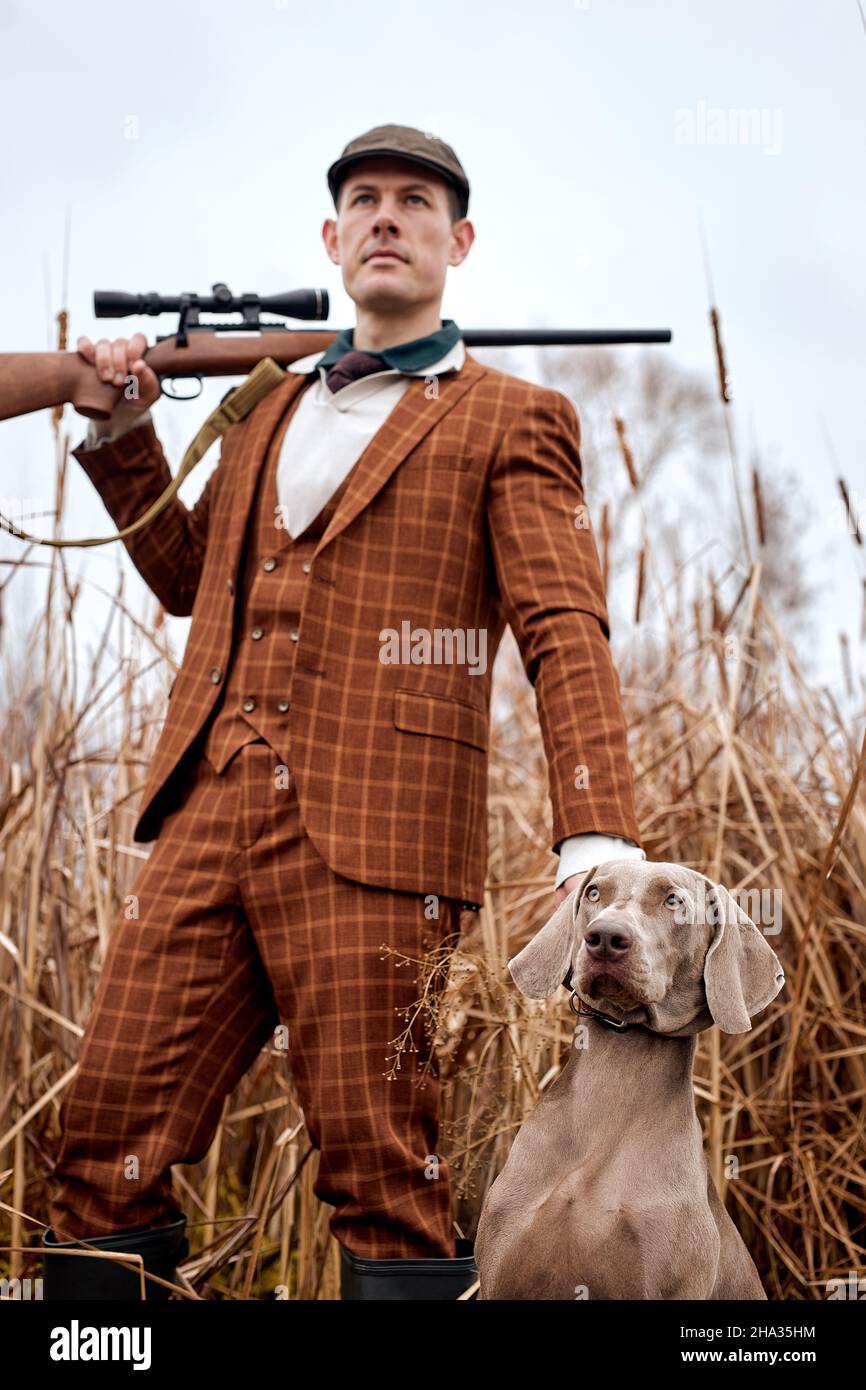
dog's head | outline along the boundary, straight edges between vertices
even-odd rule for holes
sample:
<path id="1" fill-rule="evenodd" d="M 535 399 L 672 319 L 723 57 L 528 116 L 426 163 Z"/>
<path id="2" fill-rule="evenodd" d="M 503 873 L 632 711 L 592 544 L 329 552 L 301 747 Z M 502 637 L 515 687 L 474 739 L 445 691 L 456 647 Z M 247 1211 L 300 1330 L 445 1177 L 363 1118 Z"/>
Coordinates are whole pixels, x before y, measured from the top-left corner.
<path id="1" fill-rule="evenodd" d="M 674 1036 L 690 1035 L 717 1024 L 723 1032 L 735 1034 L 751 1031 L 751 1019 L 769 1004 L 785 983 L 781 963 L 759 929 L 726 889 L 698 872 L 674 863 L 623 859 L 606 861 L 590 869 L 532 940 L 507 965 L 518 988 L 530 998 L 548 998 L 560 984 L 568 984 L 588 1006 L 627 1023 L 643 1024 L 659 1033 Z"/>

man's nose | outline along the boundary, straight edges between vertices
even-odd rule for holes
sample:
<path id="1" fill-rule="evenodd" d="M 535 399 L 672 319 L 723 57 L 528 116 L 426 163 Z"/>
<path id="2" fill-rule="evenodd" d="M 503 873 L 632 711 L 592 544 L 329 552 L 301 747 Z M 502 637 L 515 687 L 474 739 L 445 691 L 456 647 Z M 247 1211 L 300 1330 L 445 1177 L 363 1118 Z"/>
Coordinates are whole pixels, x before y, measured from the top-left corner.
<path id="1" fill-rule="evenodd" d="M 399 224 L 396 206 L 384 201 L 377 210 L 372 224 L 373 230 L 379 231 L 384 230 L 397 231 Z"/>

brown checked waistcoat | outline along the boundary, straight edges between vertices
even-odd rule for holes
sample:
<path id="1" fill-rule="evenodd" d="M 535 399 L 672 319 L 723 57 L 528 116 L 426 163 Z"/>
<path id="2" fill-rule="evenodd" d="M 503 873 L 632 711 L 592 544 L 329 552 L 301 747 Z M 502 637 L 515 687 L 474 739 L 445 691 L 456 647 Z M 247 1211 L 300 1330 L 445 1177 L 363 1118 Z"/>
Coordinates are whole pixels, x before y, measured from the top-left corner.
<path id="1" fill-rule="evenodd" d="M 262 736 L 290 771 L 289 716 L 294 661 L 299 641 L 301 616 L 316 546 L 334 514 L 348 482 L 346 478 L 304 532 L 293 540 L 278 511 L 277 472 L 280 449 L 292 414 L 301 396 L 298 392 L 284 413 L 270 443 L 257 487 L 242 554 L 235 614 L 236 626 L 229 665 L 205 734 L 204 752 L 218 773 L 222 772 L 239 747 Z"/>
<path id="2" fill-rule="evenodd" d="M 140 804 L 134 839 L 152 841 L 176 799 L 183 770 L 203 748 L 219 768 L 242 742 L 263 735 L 291 770 L 305 830 L 332 870 L 360 882 L 482 903 L 487 867 L 486 795 L 491 671 L 504 628 L 510 623 L 535 694 L 548 768 L 553 848 L 567 836 L 593 831 L 640 841 L 618 677 L 610 654 L 608 616 L 595 542 L 583 494 L 577 414 L 567 396 L 480 364 L 468 352 L 462 368 L 430 382 L 416 376 L 320 515 L 297 541 L 273 525 L 279 440 L 310 376 L 294 372 L 221 439 L 221 457 L 194 508 L 175 498 L 154 523 L 124 542 L 136 567 L 170 614 L 193 616 L 188 642 Z M 146 423 L 98 449 L 74 451 L 119 529 L 138 517 L 169 483 L 170 471 L 152 426 Z M 448 634 L 486 633 L 486 671 L 473 675 L 467 660 L 412 659 L 413 644 L 399 648 L 399 661 L 383 660 L 386 633 L 407 631 Z"/>

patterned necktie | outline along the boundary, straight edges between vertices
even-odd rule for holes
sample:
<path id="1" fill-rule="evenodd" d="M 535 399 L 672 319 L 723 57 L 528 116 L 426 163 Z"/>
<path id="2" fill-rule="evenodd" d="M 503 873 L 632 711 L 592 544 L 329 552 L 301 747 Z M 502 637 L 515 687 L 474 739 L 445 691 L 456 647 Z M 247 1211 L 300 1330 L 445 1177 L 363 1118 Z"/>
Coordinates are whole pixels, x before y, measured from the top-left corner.
<path id="1" fill-rule="evenodd" d="M 386 363 L 380 355 L 359 350 L 349 350 L 326 373 L 326 384 L 331 392 L 335 393 L 346 385 L 371 373 L 386 370 Z"/>

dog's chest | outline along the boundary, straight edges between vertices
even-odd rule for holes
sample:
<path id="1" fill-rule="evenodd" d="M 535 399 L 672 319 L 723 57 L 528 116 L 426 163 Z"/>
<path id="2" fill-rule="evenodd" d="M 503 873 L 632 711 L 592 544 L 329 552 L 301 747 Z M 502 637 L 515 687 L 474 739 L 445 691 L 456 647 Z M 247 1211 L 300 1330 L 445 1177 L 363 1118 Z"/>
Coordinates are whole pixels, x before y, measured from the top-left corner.
<path id="1" fill-rule="evenodd" d="M 479 1226 L 476 1253 L 483 1299 L 634 1299 L 707 1298 L 712 1288 L 718 1256 L 718 1232 L 701 1183 L 691 1182 L 670 1156 L 619 1149 L 609 1153 L 594 1147 L 577 1163 L 563 1152 L 561 1142 L 550 1137 L 558 1131 L 547 1129 L 539 1153 L 539 1138 L 524 1124 L 501 1174 L 491 1186 Z"/>
<path id="2" fill-rule="evenodd" d="M 587 1186 L 576 1173 L 560 1183 L 535 1209 L 491 1211 L 487 1258 L 484 1245 L 477 1257 L 483 1297 L 501 1299 L 637 1300 L 707 1299 L 712 1289 L 718 1260 L 718 1232 L 707 1202 L 690 1200 L 671 1191 L 657 1190 L 625 1199 Z"/>

